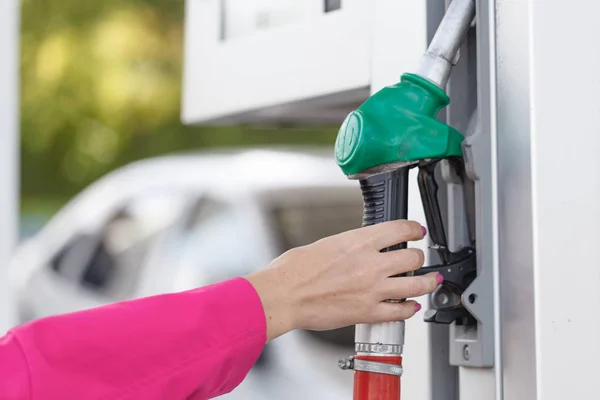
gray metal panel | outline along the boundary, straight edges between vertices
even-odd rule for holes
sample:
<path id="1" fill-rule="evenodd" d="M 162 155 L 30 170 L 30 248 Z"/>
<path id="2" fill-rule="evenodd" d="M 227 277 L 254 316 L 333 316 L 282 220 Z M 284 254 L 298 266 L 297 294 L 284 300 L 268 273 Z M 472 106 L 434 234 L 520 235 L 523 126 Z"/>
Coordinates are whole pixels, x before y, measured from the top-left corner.
<path id="1" fill-rule="evenodd" d="M 487 50 L 487 20 L 480 15 L 475 29 L 471 29 L 460 49 L 460 60 L 453 70 L 447 91 L 452 101 L 447 111 L 447 122 L 466 135 L 464 150 L 468 176 L 472 180 L 463 187 L 458 179 L 451 174 L 447 164 L 442 166 L 442 175 L 446 182 L 446 197 L 448 244 L 453 251 L 469 245 L 473 236 L 477 241 L 477 277 L 463 295 L 463 304 L 478 319 L 477 326 L 451 325 L 450 330 L 450 364 L 459 366 L 480 367 L 492 367 L 494 363 L 495 324 L 494 315 L 494 292 L 493 288 L 495 248 L 493 221 L 493 204 L 492 153 L 494 149 L 490 134 L 489 89 L 489 66 Z M 478 102 L 482 103 L 478 110 Z"/>
<path id="2" fill-rule="evenodd" d="M 494 41 L 495 20 L 493 16 L 493 6 L 486 1 L 478 1 L 476 25 L 461 48 L 460 59 L 452 74 L 448 89 L 452 101 L 448 109 L 448 122 L 467 136 L 464 148 L 468 174 L 474 183 L 475 203 L 465 208 L 465 196 L 469 193 L 448 175 L 443 173 L 448 184 L 447 196 L 449 245 L 455 249 L 468 243 L 465 213 L 470 213 L 474 227 L 477 251 L 477 278 L 463 294 L 463 304 L 479 320 L 476 328 L 452 325 L 450 329 L 450 363 L 460 365 L 459 382 L 461 400 L 501 399 L 502 363 L 500 347 L 498 268 L 496 188 L 495 84 L 495 64 Z M 476 300 L 472 305 L 467 299 L 472 294 L 476 294 Z"/>
<path id="3" fill-rule="evenodd" d="M 504 360 L 504 395 L 506 400 L 539 399 L 536 389 L 536 355 L 534 289 L 534 276 L 532 188 L 531 120 L 530 75 L 530 6 L 527 1 L 497 1 L 497 87 L 498 187 L 500 273 L 501 279 L 503 356 Z"/>
<path id="4" fill-rule="evenodd" d="M 487 306 L 488 329 L 489 322 L 493 322 L 493 343 L 490 343 L 490 335 L 489 328 L 486 337 L 488 349 L 493 349 L 493 369 L 476 369 L 464 367 L 460 368 L 460 400 L 502 400 L 502 362 L 500 347 L 501 340 L 499 318 L 500 299 L 499 299 L 497 213 L 497 168 L 496 157 L 497 147 L 495 103 L 495 69 L 496 65 L 495 44 L 495 3 L 484 0 L 477 0 L 477 43 L 476 47 L 477 57 L 477 96 L 478 102 L 477 123 L 479 134 L 468 139 L 473 143 L 474 163 L 481 174 L 479 184 L 480 194 L 477 218 L 477 248 L 483 250 L 478 253 L 478 272 L 481 273 L 481 268 L 485 268 L 485 274 L 479 275 L 480 282 L 487 280 L 487 284 L 480 286 L 479 290 L 483 289 L 491 292 L 493 301 L 492 307 Z M 481 166 L 486 166 L 483 172 Z M 474 289 L 472 284 L 470 289 Z"/>

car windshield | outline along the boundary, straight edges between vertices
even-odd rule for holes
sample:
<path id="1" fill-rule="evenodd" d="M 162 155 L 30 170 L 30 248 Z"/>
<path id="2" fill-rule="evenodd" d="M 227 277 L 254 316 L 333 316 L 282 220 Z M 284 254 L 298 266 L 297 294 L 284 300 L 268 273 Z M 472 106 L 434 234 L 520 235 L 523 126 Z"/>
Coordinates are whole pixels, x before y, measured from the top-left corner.
<path id="1" fill-rule="evenodd" d="M 362 204 L 350 203 L 332 204 L 314 204 L 308 203 L 301 205 L 293 205 L 275 208 L 273 214 L 277 229 L 281 252 L 297 247 L 306 245 L 329 236 L 360 227 L 362 220 Z"/>
<path id="2" fill-rule="evenodd" d="M 310 244 L 322 238 L 360 227 L 362 220 L 362 202 L 339 202 L 331 201 L 307 202 L 301 205 L 289 205 L 277 207 L 272 210 L 272 215 L 276 225 L 281 253 L 293 248 Z M 354 326 L 327 331 L 305 331 L 311 336 L 330 344 L 350 348 L 354 347 Z"/>

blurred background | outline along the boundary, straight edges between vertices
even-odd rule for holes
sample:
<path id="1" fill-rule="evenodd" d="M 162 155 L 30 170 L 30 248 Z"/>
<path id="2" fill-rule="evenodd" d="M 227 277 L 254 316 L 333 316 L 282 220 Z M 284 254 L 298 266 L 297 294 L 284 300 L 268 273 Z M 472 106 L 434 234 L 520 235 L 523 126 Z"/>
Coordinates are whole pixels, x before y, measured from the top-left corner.
<path id="1" fill-rule="evenodd" d="M 219 127 L 183 125 L 180 121 L 180 113 L 183 55 L 184 14 L 185 2 L 172 0 L 108 0 L 100 2 L 85 2 L 73 0 L 22 0 L 21 43 L 21 193 L 22 204 L 21 235 L 28 236 L 36 232 L 45 221 L 69 199 L 89 184 L 108 172 L 135 160 L 180 151 L 211 148 L 287 144 L 325 145 L 332 149 L 338 126 L 235 126 Z"/>
<path id="2" fill-rule="evenodd" d="M 336 117 L 330 125 L 308 118 L 308 124 L 284 122 L 193 126 L 181 124 L 182 74 L 184 62 L 184 2 L 172 0 L 21 0 L 20 57 L 20 238 L 9 268 L 16 309 L 16 323 L 141 296 L 189 289 L 249 273 L 263 267 L 284 251 L 361 225 L 362 201 L 356 183 L 345 178 L 333 159 L 333 147 L 340 120 Z M 261 399 L 350 398 L 352 375 L 336 368 L 337 359 L 353 354 L 353 326 L 326 332 L 295 332 L 270 343 L 244 383 L 226 398 Z M 227 21 L 228 30 L 233 37 L 249 30 L 243 22 Z M 341 8 L 341 1 L 325 1 L 327 12 Z M 287 23 L 302 15 L 284 12 L 279 19 Z M 305 382 L 318 380 L 324 384 L 307 388 Z M 237 7 L 251 4 L 237 1 Z"/>

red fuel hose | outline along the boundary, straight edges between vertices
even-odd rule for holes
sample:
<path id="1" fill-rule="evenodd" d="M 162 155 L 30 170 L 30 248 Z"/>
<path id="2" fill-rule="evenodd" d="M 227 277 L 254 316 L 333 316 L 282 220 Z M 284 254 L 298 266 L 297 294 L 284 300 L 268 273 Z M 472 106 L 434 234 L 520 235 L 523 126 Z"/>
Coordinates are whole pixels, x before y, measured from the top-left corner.
<path id="1" fill-rule="evenodd" d="M 354 371 L 354 393 L 353 400 L 399 400 L 401 397 L 401 385 L 400 376 L 379 373 L 360 371 Z M 361 356 L 357 355 L 354 359 L 358 360 L 371 361 L 396 365 L 401 367 L 402 363 L 402 356 Z"/>

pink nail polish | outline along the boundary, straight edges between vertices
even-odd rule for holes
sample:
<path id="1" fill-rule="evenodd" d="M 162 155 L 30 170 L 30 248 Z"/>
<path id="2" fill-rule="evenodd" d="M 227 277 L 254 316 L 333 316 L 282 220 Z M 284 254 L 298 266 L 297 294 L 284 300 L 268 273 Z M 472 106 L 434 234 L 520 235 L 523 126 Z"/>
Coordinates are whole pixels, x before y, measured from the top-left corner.
<path id="1" fill-rule="evenodd" d="M 422 307 L 421 304 L 417 303 L 415 305 L 415 312 L 416 312 L 420 311 Z"/>
<path id="2" fill-rule="evenodd" d="M 426 236 L 427 232 L 427 229 L 423 226 L 422 225 L 422 230 L 423 236 Z"/>
<path id="3" fill-rule="evenodd" d="M 438 284 L 442 284 L 444 280 L 444 277 L 440 274 L 437 275 L 437 280 Z"/>

